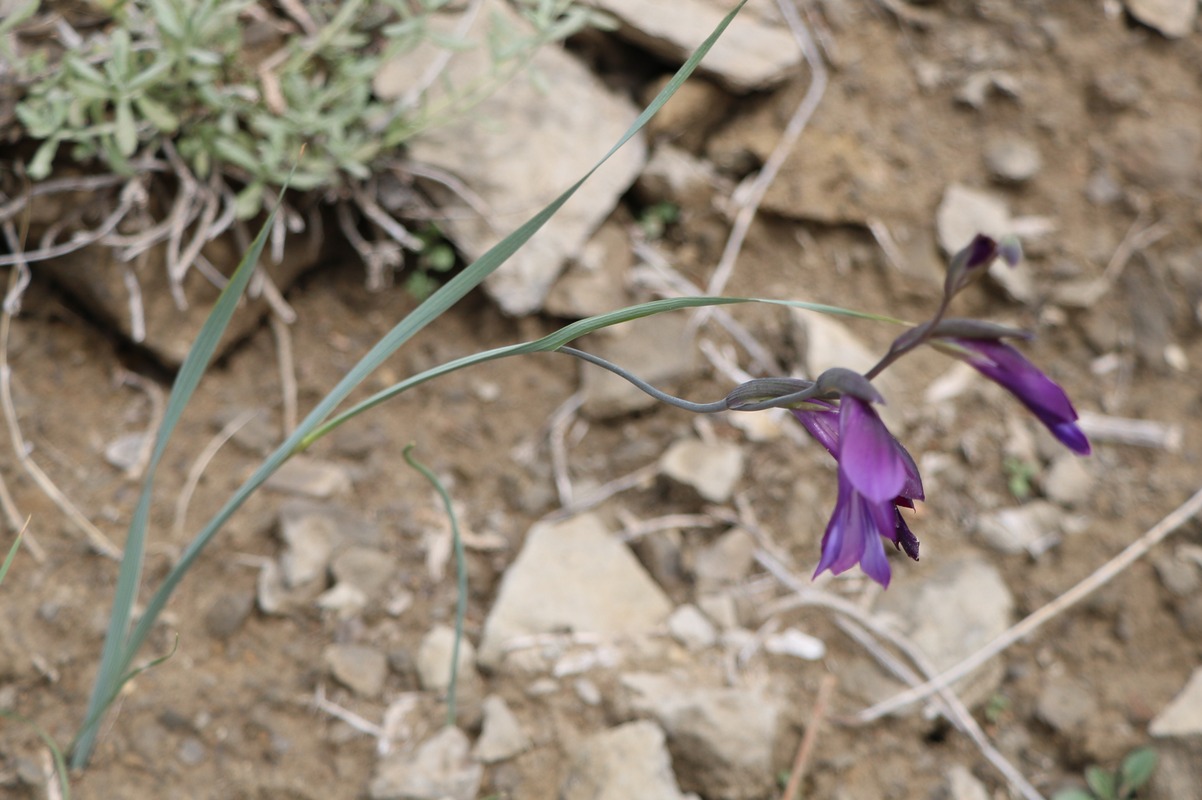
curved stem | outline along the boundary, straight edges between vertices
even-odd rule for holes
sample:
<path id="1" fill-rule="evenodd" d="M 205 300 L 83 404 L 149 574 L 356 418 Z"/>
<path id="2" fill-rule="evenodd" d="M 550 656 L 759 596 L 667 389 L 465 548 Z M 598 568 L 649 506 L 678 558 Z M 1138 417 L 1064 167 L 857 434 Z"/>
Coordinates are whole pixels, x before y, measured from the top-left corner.
<path id="1" fill-rule="evenodd" d="M 679 398 L 661 391 L 628 371 L 598 356 L 563 345 L 556 352 L 562 352 L 603 368 L 617 375 L 651 396 L 660 401 L 679 408 L 696 413 L 714 413 L 727 410 L 726 399 L 709 403 L 696 403 Z"/>

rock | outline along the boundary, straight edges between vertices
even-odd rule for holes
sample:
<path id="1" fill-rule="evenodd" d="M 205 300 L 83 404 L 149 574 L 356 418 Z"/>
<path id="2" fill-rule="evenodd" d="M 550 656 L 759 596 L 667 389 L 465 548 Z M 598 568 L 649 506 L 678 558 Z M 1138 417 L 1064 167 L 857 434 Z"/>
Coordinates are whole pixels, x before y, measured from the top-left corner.
<path id="1" fill-rule="evenodd" d="M 473 750 L 474 757 L 481 762 L 489 764 L 510 759 L 530 748 L 532 742 L 516 717 L 502 698 L 496 695 L 490 695 L 483 701 L 483 726 L 481 734 Z"/>
<path id="2" fill-rule="evenodd" d="M 1177 103 L 1158 108 L 1154 118 L 1147 118 L 1137 115 L 1126 115 L 1119 119 L 1113 135 L 1114 161 L 1126 180 L 1145 189 L 1164 189 L 1188 191 L 1196 184 L 1202 155 L 1202 133 L 1198 129 L 1202 116 L 1196 108 Z"/>
<path id="3" fill-rule="evenodd" d="M 660 465 L 664 473 L 675 481 L 693 487 L 705 500 L 715 503 L 724 503 L 729 500 L 743 472 L 743 461 L 742 448 L 734 442 L 723 441 L 707 442 L 695 439 L 684 439 L 673 443 L 661 458 Z"/>
<path id="4" fill-rule="evenodd" d="M 676 92 L 648 123 L 647 130 L 648 136 L 654 140 L 668 140 L 689 152 L 697 153 L 703 148 L 706 138 L 716 124 L 724 119 L 732 102 L 732 98 L 708 81 L 695 75 L 678 88 Z M 671 80 L 671 75 L 665 75 L 649 85 L 640 99 L 647 106 Z"/>
<path id="5" fill-rule="evenodd" d="M 326 514 L 316 513 L 299 515 L 281 513 L 281 534 L 285 544 L 285 549 L 280 559 L 282 574 L 286 587 L 293 588 L 316 581 L 323 581 L 335 546 L 340 538 L 333 518 Z"/>
<path id="6" fill-rule="evenodd" d="M 544 311 L 555 316 L 578 319 L 601 314 L 629 305 L 630 298 L 625 288 L 628 273 L 633 264 L 632 245 L 626 227 L 611 218 L 596 232 L 550 290 L 544 304 Z"/>
<path id="7" fill-rule="evenodd" d="M 1082 728 L 1097 713 L 1096 692 L 1089 689 L 1076 680 L 1062 677 L 1053 679 L 1043 684 L 1036 702 L 1035 713 L 1038 719 L 1054 730 L 1064 735 L 1079 733 Z"/>
<path id="8" fill-rule="evenodd" d="M 1202 734 L 1202 666 L 1195 669 L 1183 690 L 1154 718 L 1149 726 L 1149 733 L 1153 736 L 1163 738 L 1183 738 Z"/>
<path id="9" fill-rule="evenodd" d="M 472 108 L 472 113 L 455 116 L 433 129 L 417 134 L 405 142 L 412 160 L 456 175 L 482 202 L 488 213 L 483 216 L 465 204 L 462 198 L 436 183 L 427 187 L 447 214 L 440 225 L 470 260 L 479 257 L 518 221 L 546 205 L 588 171 L 627 129 L 639 113 L 627 99 L 606 88 L 599 78 L 560 46 L 543 46 L 531 58 L 530 71 L 555 78 L 555 92 L 544 91 L 525 71 Z M 538 310 L 567 259 L 577 255 L 640 172 L 646 157 L 646 144 L 638 135 L 606 162 L 542 228 L 539 234 L 486 280 L 485 288 L 506 314 L 519 315 Z M 490 70 L 489 26 L 476 25 L 465 48 L 456 48 L 444 74 L 445 85 L 468 86 Z M 433 51 L 422 45 L 387 65 L 387 82 L 405 91 L 426 70 Z M 498 19 L 513 32 L 528 30 L 527 24 L 502 0 L 485 0 L 480 17 Z M 444 15 L 447 20 L 437 25 L 447 30 L 457 22 L 457 15 Z"/>
<path id="10" fill-rule="evenodd" d="M 377 765 L 375 776 L 370 786 L 371 800 L 476 800 L 483 777 L 483 766 L 469 758 L 469 740 L 463 732 L 453 727 L 446 727 L 410 752 L 399 752 L 384 758 Z"/>
<path id="11" fill-rule="evenodd" d="M 1186 36 L 1193 30 L 1198 4 L 1195 0 L 1124 0 L 1125 7 L 1136 20 L 1158 31 L 1168 38 L 1180 38 Z"/>
<path id="12" fill-rule="evenodd" d="M 349 474 L 341 465 L 303 455 L 293 457 L 283 464 L 265 483 L 265 487 L 276 491 L 318 499 L 327 499 L 337 494 L 343 494 L 350 491 L 352 483 Z"/>
<path id="13" fill-rule="evenodd" d="M 388 671 L 387 659 L 384 653 L 367 646 L 351 644 L 333 644 L 326 647 L 323 653 L 323 659 L 329 669 L 332 676 L 340 683 L 357 694 L 366 697 L 377 697 L 382 692 Z"/>
<path id="14" fill-rule="evenodd" d="M 622 685 L 633 693 L 632 706 L 637 712 L 651 715 L 667 733 L 677 775 L 683 788 L 704 792 L 706 797 L 722 800 L 751 800 L 765 795 L 773 786 L 772 754 L 775 746 L 781 707 L 778 701 L 755 690 L 739 688 L 702 688 L 685 685 L 670 676 L 647 673 L 631 673 L 621 677 Z"/>
<path id="15" fill-rule="evenodd" d="M 978 232 L 996 238 L 1014 233 L 1016 226 L 1004 201 L 996 196 L 958 184 L 953 184 L 947 187 L 937 212 L 936 225 L 938 241 L 948 257 L 966 246 Z M 1033 276 L 1028 263 L 1024 261 L 1012 268 L 998 258 L 989 269 L 989 277 L 999 284 L 1015 300 L 1025 303 L 1033 302 L 1036 298 Z"/>
<path id="16" fill-rule="evenodd" d="M 1010 136 L 992 141 L 987 147 L 985 154 L 986 165 L 995 176 L 1002 180 L 1017 183 L 1025 182 L 1035 176 L 1042 166 L 1042 159 L 1037 148 L 1025 139 Z"/>
<path id="17" fill-rule="evenodd" d="M 984 544 L 997 551 L 1008 554 L 1017 554 L 1025 552 L 1042 552 L 1047 549 L 1046 543 L 1061 533 L 1064 523 L 1064 513 L 1055 504 L 1038 499 L 1023 506 L 1008 508 L 978 516 L 974 531 Z"/>
<path id="18" fill-rule="evenodd" d="M 946 791 L 948 800 L 990 800 L 990 796 L 986 788 L 972 773 L 969 769 L 961 765 L 955 765 L 948 770 L 946 784 Z"/>
<path id="19" fill-rule="evenodd" d="M 440 625 L 430 630 L 423 639 L 419 647 L 415 663 L 421 687 L 427 691 L 444 692 L 450 687 L 450 676 L 455 637 L 455 631 L 450 626 Z M 465 637 L 460 640 L 458 658 L 458 677 L 461 684 L 472 675 L 472 668 L 475 658 L 474 646 Z"/>
<path id="20" fill-rule="evenodd" d="M 976 651 L 1008 628 L 1014 609 L 1014 600 L 997 569 L 986 561 L 974 557 L 950 562 L 919 579 L 903 578 L 891 586 L 887 596 L 878 601 L 877 612 L 888 617 L 923 652 L 938 671 L 949 668 Z M 969 708 L 989 698 L 999 684 L 1005 670 L 996 660 L 984 666 L 956 684 L 960 696 Z"/>
<path id="21" fill-rule="evenodd" d="M 575 751 L 559 796 L 560 800 L 683 800 L 672 771 L 669 755 L 664 743 L 664 732 L 651 721 L 636 721 L 588 736 Z"/>
<path id="22" fill-rule="evenodd" d="M 242 626 L 249 615 L 254 603 L 254 596 L 248 592 L 226 591 L 219 595 L 206 612 L 204 620 L 206 631 L 216 639 L 225 640 L 233 636 Z"/>
<path id="23" fill-rule="evenodd" d="M 741 93 L 766 87 L 782 81 L 796 70 L 802 59 L 801 53 L 786 28 L 771 11 L 771 4 L 762 0 L 754 0 L 733 21 L 702 62 L 701 68 L 729 87 Z M 593 0 L 592 4 L 618 18 L 620 35 L 666 59 L 682 63 L 713 31 L 730 9 L 730 5 L 718 0 L 681 0 L 672 4 L 650 3 L 639 0 Z"/>
<path id="24" fill-rule="evenodd" d="M 493 668 L 503 662 L 505 642 L 517 636 L 568 630 L 614 635 L 649 632 L 665 620 L 673 606 L 632 555 L 618 540 L 611 536 L 597 517 L 587 514 L 556 524 L 536 524 L 529 532 L 520 554 L 507 570 L 485 624 L 478 659 L 482 666 Z"/>
<path id="25" fill-rule="evenodd" d="M 120 248 L 92 245 L 56 259 L 39 262 L 37 268 L 88 309 L 106 327 L 139 344 L 171 370 L 181 365 L 221 292 L 197 269 L 190 269 L 183 282 L 184 310 L 177 306 L 167 273 L 167 246 L 165 242 L 150 248 L 134 267 L 119 259 Z M 267 248 L 258 268 L 265 269 L 275 287 L 284 293 L 302 273 L 323 261 L 336 237 L 320 237 L 320 224 L 301 234 L 287 236 L 281 264 L 274 263 Z M 264 292 L 257 297 L 247 296 L 240 302 L 215 354 L 219 356 L 254 330 L 270 309 Z M 231 273 L 244 253 L 231 233 L 206 243 L 200 253 L 221 272 Z M 144 338 L 139 338 L 131 314 L 126 274 L 136 275 L 143 310 Z M 101 207 L 116 207 L 117 199 L 97 192 L 78 200 Z M 29 232 L 29 241 L 36 243 L 45 232 L 45 226 L 34 225 Z M 73 231 L 67 229 L 58 241 L 70 240 Z"/>
<path id="26" fill-rule="evenodd" d="M 195 766 L 201 763 L 205 759 L 206 751 L 204 744 L 195 736 L 188 736 L 182 740 L 177 751 L 177 758 L 184 764 L 190 766 Z"/>
<path id="27" fill-rule="evenodd" d="M 595 682 L 587 678 L 578 678 L 573 683 L 573 687 L 581 701 L 590 706 L 597 707 L 602 701 L 603 697 L 600 689 Z"/>
<path id="28" fill-rule="evenodd" d="M 1095 479 L 1085 459 L 1068 453 L 1057 456 L 1046 476 L 1042 480 L 1044 492 L 1052 501 L 1066 507 L 1075 508 L 1084 505 L 1092 495 Z"/>
<path id="29" fill-rule="evenodd" d="M 324 611 L 335 612 L 340 619 L 349 619 L 363 612 L 368 604 L 368 597 L 359 589 L 351 584 L 340 582 L 318 596 L 315 601 L 317 606 Z"/>
<path id="30" fill-rule="evenodd" d="M 1161 582 L 1170 593 L 1181 598 L 1189 598 L 1197 592 L 1202 580 L 1197 564 L 1187 559 L 1169 554 L 1162 554 L 1153 558 L 1153 565 Z"/>
<path id="31" fill-rule="evenodd" d="M 338 554 L 331 563 L 331 570 L 337 582 L 354 587 L 369 599 L 382 598 L 388 584 L 398 575 L 399 567 L 397 559 L 389 554 L 373 548 L 352 546 Z"/>
<path id="32" fill-rule="evenodd" d="M 660 144 L 654 151 L 635 185 L 639 198 L 648 205 L 659 202 L 670 202 L 687 212 L 702 213 L 711 209 L 718 178 L 713 166 L 672 145 Z"/>
<path id="33" fill-rule="evenodd" d="M 824 642 L 795 628 L 788 628 L 782 632 L 770 635 L 765 639 L 763 644 L 765 651 L 772 654 L 787 655 L 810 661 L 820 660 L 825 656 L 826 650 Z"/>
<path id="34" fill-rule="evenodd" d="M 739 623 L 737 605 L 734 599 L 730 593 L 725 592 L 721 593 L 702 595 L 697 599 L 697 605 L 702 612 L 722 630 L 730 630 L 738 627 Z"/>
<path id="35" fill-rule="evenodd" d="M 712 646 L 717 640 L 717 633 L 712 623 L 697 607 L 690 604 L 685 604 L 676 609 L 669 618 L 667 623 L 670 634 L 681 644 L 692 650 L 701 650 Z"/>
<path id="36" fill-rule="evenodd" d="M 127 473 L 131 472 L 137 467 L 142 455 L 148 436 L 145 432 L 135 432 L 121 435 L 109 442 L 104 448 L 104 458 L 111 465 Z"/>
<path id="37" fill-rule="evenodd" d="M 685 315 L 665 313 L 590 335 L 580 348 L 594 353 L 620 366 L 660 389 L 670 392 L 675 383 L 694 371 L 695 350 L 688 335 L 688 323 Z M 655 406 L 658 401 L 619 377 L 593 365 L 582 365 L 581 389 L 584 393 L 583 414 L 594 419 L 606 419 Z"/>
<path id="38" fill-rule="evenodd" d="M 743 528 L 733 528 L 720 536 L 696 554 L 693 571 L 698 593 L 706 593 L 741 582 L 750 572 L 755 562 L 756 542 Z"/>

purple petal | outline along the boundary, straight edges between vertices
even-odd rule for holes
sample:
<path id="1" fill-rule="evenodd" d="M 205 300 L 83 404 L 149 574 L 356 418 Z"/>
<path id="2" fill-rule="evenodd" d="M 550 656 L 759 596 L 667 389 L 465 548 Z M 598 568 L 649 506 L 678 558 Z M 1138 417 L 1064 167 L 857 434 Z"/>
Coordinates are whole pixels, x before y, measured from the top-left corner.
<path id="1" fill-rule="evenodd" d="M 873 536 L 870 541 L 867 541 L 860 562 L 862 570 L 871 578 L 880 584 L 883 588 L 887 588 L 891 577 L 891 572 L 881 538 L 877 536 Z"/>
<path id="2" fill-rule="evenodd" d="M 1070 422 L 1056 423 L 1045 420 L 1041 419 L 1057 439 L 1071 450 L 1080 455 L 1089 455 L 1091 451 L 1091 446 L 1085 434 L 1081 430 L 1077 424 Z"/>
<path id="3" fill-rule="evenodd" d="M 839 451 L 838 414 L 834 411 L 817 411 L 793 410 L 794 416 L 806 429 L 812 437 L 816 440 L 837 460 Z"/>
<path id="4" fill-rule="evenodd" d="M 920 544 L 918 539 L 911 531 L 899 509 L 894 508 L 895 522 L 896 542 L 898 547 L 909 557 L 915 561 L 919 561 L 919 550 Z"/>
<path id="5" fill-rule="evenodd" d="M 898 452 L 903 461 L 905 470 L 905 482 L 895 502 L 901 499 L 908 501 L 925 499 L 921 478 L 917 465 L 908 451 L 900 443 L 895 441 Z M 907 507 L 913 508 L 913 502 L 906 502 Z"/>
<path id="6" fill-rule="evenodd" d="M 877 539 L 870 517 L 870 511 L 863 499 L 851 486 L 840 469 L 838 499 L 822 541 L 820 561 L 815 570 L 814 577 L 829 568 L 834 574 L 840 574 L 859 562 L 870 534 Z"/>
<path id="7" fill-rule="evenodd" d="M 907 473 L 905 461 L 899 454 L 899 446 L 875 412 L 868 404 L 854 397 L 844 396 L 841 401 L 839 419 L 840 446 L 839 453 L 840 467 L 856 490 L 871 502 L 888 501 L 899 495 L 906 483 Z"/>

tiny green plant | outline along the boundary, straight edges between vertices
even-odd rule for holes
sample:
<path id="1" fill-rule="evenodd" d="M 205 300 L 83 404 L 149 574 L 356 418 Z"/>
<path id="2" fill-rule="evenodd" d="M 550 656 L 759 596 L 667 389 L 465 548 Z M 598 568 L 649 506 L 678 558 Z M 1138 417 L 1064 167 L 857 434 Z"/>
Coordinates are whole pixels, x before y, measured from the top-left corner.
<path id="1" fill-rule="evenodd" d="M 1151 778 L 1154 773 L 1157 762 L 1157 753 L 1152 747 L 1144 747 L 1133 751 L 1127 755 L 1117 769 L 1110 770 L 1094 765 L 1087 768 L 1084 774 L 1088 789 L 1072 788 L 1061 791 L 1053 796 L 1053 800 L 1136 800 L 1139 796 L 1139 791 Z"/>
<path id="2" fill-rule="evenodd" d="M 676 204 L 669 201 L 660 201 L 645 208 L 639 218 L 639 225 L 648 240 L 656 240 L 662 238 L 668 228 L 680 219 L 680 207 Z"/>
<path id="3" fill-rule="evenodd" d="M 1013 497 L 1020 501 L 1030 498 L 1033 492 L 1033 480 L 1038 473 L 1037 466 L 1017 457 L 1009 456 L 1003 462 L 1003 471 L 1006 477 L 1008 489 Z"/>

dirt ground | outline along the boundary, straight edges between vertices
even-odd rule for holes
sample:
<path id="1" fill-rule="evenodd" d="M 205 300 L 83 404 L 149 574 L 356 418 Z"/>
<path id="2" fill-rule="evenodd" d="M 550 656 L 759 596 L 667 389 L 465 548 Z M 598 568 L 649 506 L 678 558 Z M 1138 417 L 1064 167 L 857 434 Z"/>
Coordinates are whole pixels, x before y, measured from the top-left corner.
<path id="1" fill-rule="evenodd" d="M 1202 440 L 1202 217 L 1198 212 L 1202 142 L 1202 42 L 1196 34 L 1171 41 L 1115 12 L 1110 3 L 952 1 L 912 6 L 919 19 L 904 22 L 872 2 L 821 2 L 833 67 L 830 88 L 752 231 L 728 290 L 730 294 L 803 299 L 921 320 L 938 300 L 935 212 L 947 185 L 960 182 L 1003 197 L 1015 215 L 1053 219 L 1056 231 L 1026 242 L 1035 290 L 1020 302 L 988 282 L 967 291 L 956 312 L 1017 324 L 1039 334 L 1024 350 L 1066 388 L 1080 410 L 1180 427 L 1179 448 L 1095 442 L 1087 499 L 1064 514 L 1083 521 L 1040 556 L 999 554 L 972 533 L 979 515 L 1039 500 L 1055 453 L 1026 412 L 997 388 L 978 381 L 951 402 L 927 402 L 923 391 L 952 364 L 926 353 L 900 364 L 889 401 L 901 418 L 898 434 L 927 470 L 927 500 L 913 526 L 924 544 L 920 563 L 892 561 L 896 582 L 915 581 L 964 555 L 984 555 L 1000 570 L 1024 617 L 1107 561 L 1199 488 L 1198 442 Z M 378 723 L 386 702 L 358 698 L 328 680 L 322 654 L 331 642 L 364 642 L 391 655 L 386 697 L 418 690 L 409 659 L 430 627 L 453 618 L 455 583 L 429 575 L 424 531 L 439 520 L 430 489 L 400 458 L 408 442 L 448 483 L 469 528 L 504 543 L 499 549 L 471 551 L 467 636 L 477 642 L 499 580 L 532 523 L 557 509 L 546 420 L 579 386 L 579 367 L 565 356 L 545 355 L 478 367 L 420 388 L 348 426 L 315 448 L 315 456 L 343 465 L 354 486 L 336 501 L 377 529 L 377 545 L 404 565 L 395 583 L 412 593 L 413 605 L 395 617 L 379 604 L 347 621 L 310 607 L 273 617 L 253 609 L 231 632 L 218 630 L 222 609 L 250 608 L 261 562 L 280 554 L 277 517 L 284 494 L 262 490 L 236 515 L 174 597 L 145 658 L 180 645 L 172 659 L 133 680 L 107 721 L 92 766 L 73 781 L 77 798 L 364 798 L 376 761 L 376 741 L 312 706 L 319 685 L 337 704 Z M 1202 546 L 1202 529 L 1195 521 L 1085 602 L 997 658 L 1005 675 L 994 698 L 974 712 L 999 749 L 1048 797 L 1093 764 L 1113 766 L 1131 749 L 1149 743 L 1148 722 L 1179 691 L 1202 658 L 1202 590 L 1190 547 Z M 9 355 L 17 414 L 36 461 L 91 520 L 120 542 L 138 487 L 103 458 L 110 441 L 145 428 L 152 415 L 147 393 L 118 380 L 129 369 L 168 389 L 169 376 L 97 327 L 53 287 L 36 281 L 12 327 Z M 0 701 L 67 743 L 83 714 L 106 624 L 117 564 L 93 553 L 8 452 L 0 467 L 44 559 L 21 554 L 1 590 Z M 220 449 L 192 497 L 184 535 L 174 534 L 174 503 L 195 457 L 237 412 L 263 409 L 262 437 L 277 440 L 282 419 L 278 352 L 266 326 L 214 367 L 177 432 L 160 474 L 145 581 L 155 584 L 198 525 L 249 475 L 261 457 L 249 435 Z M 912 715 L 857 728 L 830 723 L 819 735 L 804 787 L 806 798 L 939 798 L 951 765 L 966 765 L 998 798 L 1012 796 L 972 743 L 945 724 Z M 400 291 L 368 294 L 360 266 L 347 259 L 308 276 L 287 295 L 300 317 L 293 330 L 301 410 L 308 408 L 415 303 Z M 782 439 L 751 443 L 725 419 L 714 419 L 713 435 L 742 444 L 747 468 L 737 491 L 798 574 L 809 575 L 834 497 L 835 476 L 823 452 Z M 527 679 L 487 674 L 463 702 L 469 732 L 484 692 L 503 695 L 532 734 L 533 750 L 487 769 L 481 798 L 556 799 L 572 742 L 614 723 L 607 705 L 589 706 L 568 688 L 531 696 Z M 871 661 L 820 609 L 780 617 L 826 641 L 828 656 L 816 664 L 761 654 L 751 670 L 793 699 L 775 766 L 786 774 L 825 673 L 840 677 L 830 715 L 848 716 L 866 705 L 848 677 Z M 697 423 L 682 410 L 661 409 L 578 425 L 570 442 L 570 475 L 577 487 L 601 485 L 649 464 Z M 562 322 L 547 318 L 507 319 L 475 295 L 438 320 L 367 383 L 371 392 L 444 360 L 550 332 Z M 736 179 L 765 155 L 807 87 L 804 77 L 774 92 L 736 99 L 693 148 Z M 656 244 L 689 278 L 705 282 L 728 229 L 717 214 L 687 214 Z M 46 797 L 42 749 L 28 728 L 0 725 L 0 795 Z M 619 494 L 595 510 L 608 521 L 701 512 L 704 501 L 659 479 Z M 664 533 L 686 566 L 674 576 L 656 569 L 656 546 L 644 540 L 636 550 L 676 603 L 691 601 L 690 559 L 722 530 L 707 528 Z M 788 314 L 777 308 L 739 307 L 730 312 L 785 364 L 797 364 L 802 346 Z M 1006 137 L 1035 146 L 1042 162 L 1028 181 L 992 179 L 985 153 Z M 1146 796 L 1189 800 L 1190 755 L 1180 744 L 1161 741 L 1162 771 Z M 1087 717 L 1060 724 L 1038 711 L 1047 686 L 1068 683 L 1090 696 Z M 1010 491 L 1005 460 L 1023 431 L 1037 438 L 1032 494 L 1021 500 Z M 806 167 L 808 141 L 828 155 L 820 196 L 790 194 Z M 725 378 L 701 367 L 675 391 L 708 401 L 732 388 Z M 756 606 L 788 593 L 756 570 L 743 587 L 751 628 Z M 425 692 L 412 719 L 416 739 L 438 728 L 445 705 Z M 720 675 L 719 653 L 672 654 L 673 667 Z M 881 351 L 897 329 L 855 322 L 855 334 Z M 890 260 L 867 227 L 869 219 L 884 223 L 904 257 Z M 1085 301 L 1075 287 L 1105 274 L 1109 290 Z M 857 600 L 869 589 L 856 579 L 835 582 L 834 590 Z M 616 676 L 601 668 L 590 676 L 606 694 Z M 986 86 L 979 108 L 963 100 L 969 85 Z M 1162 236 L 1122 243 L 1152 225 Z"/>

